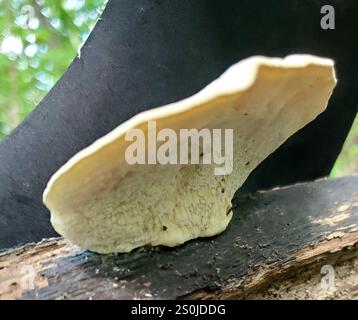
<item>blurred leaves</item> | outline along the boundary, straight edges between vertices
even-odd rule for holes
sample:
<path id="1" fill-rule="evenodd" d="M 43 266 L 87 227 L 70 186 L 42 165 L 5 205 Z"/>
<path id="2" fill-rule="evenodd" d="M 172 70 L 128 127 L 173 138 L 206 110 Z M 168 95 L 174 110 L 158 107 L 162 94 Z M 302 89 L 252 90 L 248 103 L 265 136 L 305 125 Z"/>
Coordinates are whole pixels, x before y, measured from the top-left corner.
<path id="1" fill-rule="evenodd" d="M 332 177 L 336 177 L 348 175 L 355 173 L 358 173 L 358 117 L 357 115 L 349 134 L 343 147 L 343 149 L 339 157 L 336 162 L 331 174 Z"/>
<path id="2" fill-rule="evenodd" d="M 27 116 L 57 81 L 77 54 L 78 49 L 81 45 L 85 41 L 105 6 L 106 0 L 0 0 L 0 139 L 9 133 Z"/>

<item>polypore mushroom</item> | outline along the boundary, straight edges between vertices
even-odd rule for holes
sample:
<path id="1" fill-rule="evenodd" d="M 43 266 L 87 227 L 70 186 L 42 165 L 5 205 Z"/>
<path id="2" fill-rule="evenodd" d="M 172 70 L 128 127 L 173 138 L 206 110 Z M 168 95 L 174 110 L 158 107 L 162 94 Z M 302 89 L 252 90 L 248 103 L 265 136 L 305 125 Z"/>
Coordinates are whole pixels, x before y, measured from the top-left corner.
<path id="1" fill-rule="evenodd" d="M 194 96 L 181 101 L 140 113 L 77 154 L 53 175 L 44 193 L 43 201 L 51 212 L 51 221 L 56 231 L 75 244 L 87 249 L 101 253 L 127 252 L 144 245 L 155 245 L 175 246 L 194 238 L 211 236 L 221 233 L 227 226 L 232 218 L 231 201 L 235 192 L 243 183 L 253 169 L 289 137 L 312 120 L 325 109 L 336 83 L 333 61 L 308 55 L 293 55 L 283 59 L 277 58 L 254 57 L 241 61 L 230 68 L 220 77 Z M 181 129 L 233 129 L 233 171 L 227 175 L 215 175 L 216 163 L 204 164 L 201 156 L 200 164 L 129 164 L 124 154 L 131 143 L 126 140 L 126 133 L 133 129 L 139 129 L 148 137 L 149 121 L 155 121 L 158 129 L 169 128 L 177 132 Z M 209 149 L 202 148 L 201 152 L 206 153 Z M 157 144 L 154 148 L 159 149 L 162 144 Z M 188 159 L 192 156 L 188 147 Z"/>

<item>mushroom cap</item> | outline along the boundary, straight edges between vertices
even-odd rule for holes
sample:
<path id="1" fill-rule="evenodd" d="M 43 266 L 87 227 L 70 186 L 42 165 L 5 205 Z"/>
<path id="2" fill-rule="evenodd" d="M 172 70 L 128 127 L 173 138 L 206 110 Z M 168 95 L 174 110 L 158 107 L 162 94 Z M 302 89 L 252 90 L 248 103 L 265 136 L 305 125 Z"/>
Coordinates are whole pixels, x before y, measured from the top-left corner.
<path id="1" fill-rule="evenodd" d="M 243 183 L 253 169 L 288 138 L 315 118 L 325 109 L 336 83 L 333 60 L 306 55 L 292 55 L 283 59 L 257 56 L 246 59 L 232 66 L 222 75 L 198 93 L 181 101 L 140 113 L 78 153 L 52 176 L 43 195 L 43 201 L 51 212 L 51 222 L 55 230 L 73 243 L 90 250 L 101 253 L 127 252 L 144 245 L 156 245 L 175 246 L 191 239 L 216 235 L 225 230 L 232 217 L 231 202 L 234 193 Z M 215 164 L 176 164 L 130 165 L 125 158 L 125 152 L 130 143 L 124 137 L 130 129 L 141 129 L 148 137 L 148 121 L 156 121 L 157 131 L 167 127 L 177 132 L 181 129 L 233 129 L 233 172 L 225 176 L 214 175 Z"/>

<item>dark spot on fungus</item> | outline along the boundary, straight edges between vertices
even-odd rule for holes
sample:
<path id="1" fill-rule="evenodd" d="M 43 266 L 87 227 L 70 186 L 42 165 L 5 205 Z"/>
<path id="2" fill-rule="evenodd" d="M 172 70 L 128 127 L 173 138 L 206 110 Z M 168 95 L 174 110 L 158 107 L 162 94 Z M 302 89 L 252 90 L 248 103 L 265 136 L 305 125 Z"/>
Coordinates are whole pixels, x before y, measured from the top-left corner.
<path id="1" fill-rule="evenodd" d="M 222 188 L 221 191 L 223 194 L 225 192 L 225 188 Z"/>
<path id="2" fill-rule="evenodd" d="M 202 154 L 201 152 L 200 157 L 203 157 L 203 153 Z"/>
<path id="3" fill-rule="evenodd" d="M 247 167 L 250 163 L 250 162 L 249 160 L 246 164 Z"/>
<path id="4" fill-rule="evenodd" d="M 226 215 L 229 215 L 230 213 L 233 209 L 233 207 L 230 207 L 226 213 Z"/>
<path id="5" fill-rule="evenodd" d="M 166 231 L 168 228 L 165 226 L 163 226 L 162 229 L 164 231 Z"/>
<path id="6" fill-rule="evenodd" d="M 248 112 L 247 114 L 245 111 L 244 116 L 248 116 Z"/>

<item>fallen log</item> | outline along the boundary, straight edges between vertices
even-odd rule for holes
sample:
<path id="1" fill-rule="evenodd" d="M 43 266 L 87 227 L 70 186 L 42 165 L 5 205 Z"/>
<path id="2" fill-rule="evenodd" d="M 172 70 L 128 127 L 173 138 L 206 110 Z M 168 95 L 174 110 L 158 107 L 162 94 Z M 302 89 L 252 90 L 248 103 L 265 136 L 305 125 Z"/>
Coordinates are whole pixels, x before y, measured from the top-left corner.
<path id="1" fill-rule="evenodd" d="M 0 299 L 258 299 L 294 299 L 303 298 L 358 299 L 358 175 L 332 180 L 323 180 L 251 194 L 237 194 L 233 201 L 234 217 L 227 230 L 214 238 L 196 239 L 176 248 L 141 248 L 127 254 L 113 255 L 100 255 L 82 250 L 60 238 L 43 240 L 39 243 L 6 250 L 0 253 Z M 328 282 L 332 280 L 331 286 L 323 286 Z"/>

